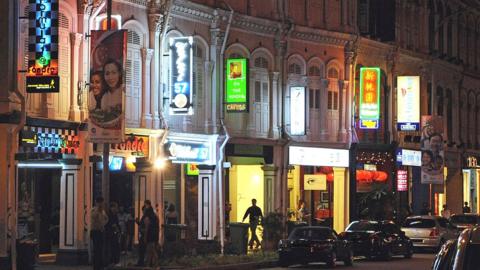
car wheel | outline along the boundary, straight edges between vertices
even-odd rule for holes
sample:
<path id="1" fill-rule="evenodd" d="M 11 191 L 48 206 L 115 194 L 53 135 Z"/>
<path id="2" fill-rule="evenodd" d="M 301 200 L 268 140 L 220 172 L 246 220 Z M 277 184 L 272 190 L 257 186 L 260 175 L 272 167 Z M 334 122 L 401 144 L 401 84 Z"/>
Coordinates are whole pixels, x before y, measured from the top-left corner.
<path id="1" fill-rule="evenodd" d="M 414 252 L 413 250 L 413 246 L 411 245 L 409 245 L 405 254 L 404 257 L 405 258 L 409 259 L 412 258 Z"/>
<path id="2" fill-rule="evenodd" d="M 333 268 L 336 266 L 336 255 L 335 251 L 332 251 L 331 255 L 328 261 L 327 262 L 327 266 Z"/>
<path id="3" fill-rule="evenodd" d="M 344 260 L 344 264 L 347 266 L 351 266 L 353 265 L 354 255 L 353 257 L 353 252 L 350 250 L 348 253 L 348 255 L 346 259 Z"/>

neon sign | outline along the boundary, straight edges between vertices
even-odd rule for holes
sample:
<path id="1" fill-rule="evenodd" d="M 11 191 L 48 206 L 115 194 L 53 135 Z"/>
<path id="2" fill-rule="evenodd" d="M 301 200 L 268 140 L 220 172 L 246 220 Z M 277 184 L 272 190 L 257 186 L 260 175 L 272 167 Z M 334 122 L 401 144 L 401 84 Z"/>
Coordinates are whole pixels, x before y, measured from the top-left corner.
<path id="1" fill-rule="evenodd" d="M 170 38 L 170 69 L 171 67 L 170 80 L 171 84 L 170 89 L 170 115 L 189 115 L 193 114 L 193 88 L 192 90 L 193 74 L 192 70 L 193 64 L 193 52 L 192 47 L 193 41 L 193 37 L 182 37 L 178 38 Z"/>
<path id="2" fill-rule="evenodd" d="M 227 59 L 226 70 L 226 110 L 230 112 L 244 112 L 248 111 L 248 93 L 247 89 L 248 83 L 248 68 L 247 70 L 248 63 L 247 59 L 243 58 L 237 59 Z"/>
<path id="3" fill-rule="evenodd" d="M 362 129 L 378 129 L 379 125 L 380 113 L 380 68 L 376 67 L 369 67 L 367 68 L 360 68 L 360 90 L 359 105 L 360 127 Z"/>
<path id="4" fill-rule="evenodd" d="M 29 18 L 29 44 L 28 65 L 26 81 L 26 89 L 28 93 L 59 92 L 58 59 L 58 0 L 29 0 L 30 7 Z"/>

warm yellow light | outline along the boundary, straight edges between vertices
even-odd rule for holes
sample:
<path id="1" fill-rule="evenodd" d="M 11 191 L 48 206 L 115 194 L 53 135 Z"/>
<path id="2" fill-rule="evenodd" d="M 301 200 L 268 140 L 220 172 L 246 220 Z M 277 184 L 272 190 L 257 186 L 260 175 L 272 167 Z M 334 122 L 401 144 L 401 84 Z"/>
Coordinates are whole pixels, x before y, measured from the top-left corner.
<path id="1" fill-rule="evenodd" d="M 155 161 L 154 166 L 155 164 L 155 168 L 160 169 L 164 168 L 165 166 L 166 160 L 163 158 L 157 158 Z"/>
<path id="2" fill-rule="evenodd" d="M 260 182 L 260 176 L 259 175 L 255 175 L 252 177 L 253 183 L 254 184 L 258 185 Z"/>
<path id="3" fill-rule="evenodd" d="M 126 162 L 129 163 L 135 163 L 136 161 L 136 157 L 134 156 L 131 156 L 127 157 L 127 158 Z"/>

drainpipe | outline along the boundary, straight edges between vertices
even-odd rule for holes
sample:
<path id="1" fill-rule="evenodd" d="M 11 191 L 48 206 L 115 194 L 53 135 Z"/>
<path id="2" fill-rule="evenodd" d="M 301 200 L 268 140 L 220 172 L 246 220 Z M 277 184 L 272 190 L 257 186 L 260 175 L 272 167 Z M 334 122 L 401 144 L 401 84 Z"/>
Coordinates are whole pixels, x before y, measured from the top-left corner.
<path id="1" fill-rule="evenodd" d="M 230 10 L 230 14 L 228 22 L 226 29 L 225 35 L 221 49 L 219 66 L 221 77 L 220 81 L 222 82 L 220 85 L 220 101 L 221 107 L 219 111 L 220 115 L 220 123 L 225 133 L 225 138 L 220 147 L 219 152 L 219 159 L 217 163 L 219 187 L 219 212 L 220 236 L 221 254 L 224 255 L 224 241 L 225 243 L 224 234 L 225 230 L 224 209 L 223 182 L 223 169 L 224 149 L 230 137 L 228 130 L 224 123 L 224 78 L 223 74 L 224 64 L 224 56 L 226 44 L 228 37 L 232 20 L 233 18 L 234 10 L 226 3 L 225 3 Z"/>

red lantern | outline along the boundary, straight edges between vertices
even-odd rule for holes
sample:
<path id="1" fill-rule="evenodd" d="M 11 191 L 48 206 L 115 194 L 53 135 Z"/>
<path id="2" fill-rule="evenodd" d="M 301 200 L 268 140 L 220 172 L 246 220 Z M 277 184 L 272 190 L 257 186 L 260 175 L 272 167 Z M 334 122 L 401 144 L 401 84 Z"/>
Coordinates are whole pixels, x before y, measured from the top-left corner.
<path id="1" fill-rule="evenodd" d="M 330 173 L 328 173 L 327 176 L 327 181 L 332 182 L 334 179 L 334 173 L 332 172 Z"/>
<path id="2" fill-rule="evenodd" d="M 376 181 L 383 182 L 387 180 L 388 176 L 389 175 L 385 172 L 381 171 L 378 172 L 378 176 L 376 180 Z"/>
<path id="3" fill-rule="evenodd" d="M 326 174 L 333 173 L 333 167 L 322 167 L 321 166 L 320 171 Z"/>

